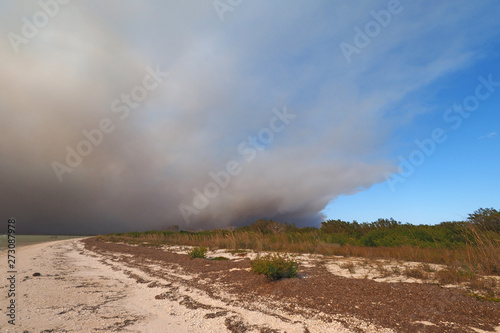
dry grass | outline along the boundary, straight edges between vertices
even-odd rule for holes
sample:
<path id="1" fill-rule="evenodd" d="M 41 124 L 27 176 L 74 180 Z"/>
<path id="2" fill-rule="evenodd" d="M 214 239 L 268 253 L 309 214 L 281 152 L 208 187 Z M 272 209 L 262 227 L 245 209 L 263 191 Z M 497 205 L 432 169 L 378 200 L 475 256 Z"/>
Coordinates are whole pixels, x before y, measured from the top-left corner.
<path id="1" fill-rule="evenodd" d="M 392 273 L 396 275 L 400 275 L 401 273 L 401 268 L 398 266 L 392 266 L 391 269 Z"/>
<path id="2" fill-rule="evenodd" d="M 323 242 L 317 233 L 282 233 L 266 234 L 259 232 L 243 232 L 223 230 L 199 233 L 176 232 L 162 233 L 138 233 L 98 236 L 100 241 L 122 242 L 148 246 L 176 245 L 183 246 L 205 247 L 211 250 L 226 249 L 230 253 L 244 257 L 248 255 L 248 250 L 259 252 L 311 253 L 329 256 L 358 257 L 365 259 L 344 262 L 340 267 L 347 270 L 354 276 L 358 272 L 374 270 L 383 278 L 395 275 L 445 285 L 459 285 L 476 297 L 486 300 L 498 300 L 500 287 L 496 279 L 485 277 L 487 275 L 500 275 L 500 242 L 498 233 L 482 232 L 471 226 L 467 231 L 469 242 L 453 248 L 427 247 L 406 246 L 392 247 L 378 247 L 356 246 L 346 244 L 342 245 Z M 443 269 L 433 268 L 432 263 L 447 266 Z M 408 263 L 406 265 L 402 262 L 420 262 L 421 264 Z M 394 264 L 395 260 L 401 264 Z"/>
<path id="3" fill-rule="evenodd" d="M 465 257 L 462 258 L 464 262 L 469 263 L 477 270 L 486 274 L 493 274 L 500 275 L 500 234 L 493 232 L 482 232 L 476 227 L 471 227 L 467 230 L 471 235 L 471 241 L 465 248 Z"/>
<path id="4" fill-rule="evenodd" d="M 489 295 L 495 295 L 495 291 L 499 286 L 499 284 L 497 280 L 493 278 L 483 277 L 477 277 L 469 281 L 469 285 L 470 289 L 474 290 L 478 290 Z"/>
<path id="5" fill-rule="evenodd" d="M 344 269 L 346 269 L 351 273 L 349 274 L 353 274 L 357 273 L 355 271 L 355 266 L 353 262 L 348 262 L 346 263 L 341 265 L 340 267 Z"/>
<path id="6" fill-rule="evenodd" d="M 423 267 L 415 267 L 413 268 L 408 268 L 404 271 L 404 275 L 408 277 L 417 279 L 424 280 L 428 279 L 429 275 L 421 268 Z"/>
<path id="7" fill-rule="evenodd" d="M 376 269 L 381 275 L 381 277 L 387 277 L 392 275 L 393 273 L 393 272 L 387 269 L 382 263 L 378 262 L 376 262 Z"/>
<path id="8" fill-rule="evenodd" d="M 143 233 L 99 236 L 100 241 L 123 242 L 138 244 L 146 244 L 152 246 L 159 246 L 164 244 L 177 245 L 200 246 L 212 249 L 227 249 L 236 251 L 246 249 L 257 251 L 271 251 L 293 253 L 312 253 L 326 255 L 351 256 L 372 259 L 378 258 L 427 263 L 443 264 L 450 267 L 450 272 L 437 272 L 443 281 L 460 280 L 467 276 L 471 277 L 475 274 L 492 275 L 500 275 L 500 243 L 499 234 L 494 232 L 483 232 L 471 225 L 464 231 L 470 240 L 467 244 L 453 248 L 431 247 L 402 246 L 396 247 L 377 247 L 355 246 L 346 244 L 342 245 L 322 242 L 318 232 L 300 233 L 291 233 L 285 232 L 269 234 L 264 234 L 260 232 L 243 232 L 223 230 L 218 230 L 207 233 L 187 233 L 183 232 L 157 233 Z M 418 269 L 424 273 L 430 272 L 430 265 Z M 421 274 L 416 272 L 405 272 L 405 274 L 416 275 Z M 380 272 L 386 274 L 385 270 Z"/>

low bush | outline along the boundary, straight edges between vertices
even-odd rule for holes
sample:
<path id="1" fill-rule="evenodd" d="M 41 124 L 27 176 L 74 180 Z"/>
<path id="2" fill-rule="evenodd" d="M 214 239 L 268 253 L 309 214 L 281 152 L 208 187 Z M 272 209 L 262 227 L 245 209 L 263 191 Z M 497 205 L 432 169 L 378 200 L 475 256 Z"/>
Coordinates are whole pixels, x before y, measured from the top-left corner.
<path id="1" fill-rule="evenodd" d="M 420 279 L 423 280 L 428 278 L 428 274 L 421 268 L 416 267 L 412 268 L 407 268 L 404 272 L 405 275 L 410 278 Z"/>
<path id="2" fill-rule="evenodd" d="M 221 261 L 225 261 L 229 260 L 229 258 L 221 256 L 217 256 L 219 257 L 215 257 L 210 260 Z"/>
<path id="3" fill-rule="evenodd" d="M 435 273 L 435 276 L 439 283 L 444 285 L 449 284 L 458 284 L 464 282 L 470 281 L 476 278 L 476 276 L 470 269 L 466 268 L 459 268 L 451 267 L 447 269 L 440 270 Z"/>
<path id="4" fill-rule="evenodd" d="M 289 278 L 296 277 L 297 275 L 299 264 L 295 261 L 279 254 L 274 254 L 262 257 L 258 257 L 250 262 L 252 272 L 256 274 L 263 274 L 272 281 L 278 280 L 282 278 Z"/>
<path id="5" fill-rule="evenodd" d="M 206 258 L 207 248 L 205 247 L 196 247 L 192 249 L 188 254 L 190 258 L 190 259 L 201 258 Z"/>

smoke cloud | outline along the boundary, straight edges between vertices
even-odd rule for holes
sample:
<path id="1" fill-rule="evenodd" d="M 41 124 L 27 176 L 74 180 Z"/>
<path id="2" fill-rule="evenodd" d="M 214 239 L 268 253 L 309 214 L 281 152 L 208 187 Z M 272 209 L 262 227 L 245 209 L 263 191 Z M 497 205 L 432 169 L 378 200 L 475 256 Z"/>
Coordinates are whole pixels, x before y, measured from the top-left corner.
<path id="1" fill-rule="evenodd" d="M 385 174 L 396 170 L 390 143 L 391 135 L 421 111 L 404 98 L 443 73 L 458 69 L 469 59 L 456 55 L 457 44 L 450 42 L 424 61 L 417 57 L 427 51 L 409 49 L 407 39 L 418 40 L 422 35 L 415 36 L 415 25 L 421 25 L 423 34 L 430 33 L 424 26 L 437 18 L 427 17 L 405 23 L 405 10 L 348 64 L 338 44 L 352 41 L 354 25 L 368 21 L 370 10 L 385 7 L 385 2 L 366 4 L 355 12 L 347 4 L 243 2 L 224 14 L 224 21 L 211 2 L 184 1 L 180 3 L 101 1 L 71 2 L 63 4 L 54 0 L 40 2 L 52 6 L 52 15 L 35 15 L 45 9 L 39 4 L 0 4 L 0 57 L 0 210 L 4 219 L 16 217 L 19 233 L 100 233 L 155 229 L 175 224 L 185 229 L 237 226 L 263 217 L 301 225 L 316 225 L 326 218 L 320 212 L 339 195 L 352 194 L 385 180 Z M 38 28 L 27 39 L 23 34 L 27 20 Z M 386 51 L 398 46 L 400 50 L 388 59 Z M 13 46 L 11 32 L 23 37 Z"/>

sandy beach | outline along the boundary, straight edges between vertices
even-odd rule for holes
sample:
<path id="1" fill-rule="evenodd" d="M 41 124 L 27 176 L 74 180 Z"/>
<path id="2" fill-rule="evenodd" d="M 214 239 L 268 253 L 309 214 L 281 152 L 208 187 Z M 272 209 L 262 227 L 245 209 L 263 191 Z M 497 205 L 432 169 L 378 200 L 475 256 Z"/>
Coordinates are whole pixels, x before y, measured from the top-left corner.
<path id="1" fill-rule="evenodd" d="M 237 315 L 263 327 L 274 323 L 289 332 L 304 332 L 304 324 L 295 323 L 256 311 L 249 311 L 233 306 L 227 306 L 200 293 L 166 279 L 154 279 L 158 286 L 151 288 L 137 281 L 139 276 L 147 276 L 140 271 L 114 261 L 111 264 L 109 258 L 85 250 L 83 244 L 77 240 L 65 240 L 22 247 L 17 251 L 18 265 L 16 301 L 16 326 L 9 325 L 4 317 L 0 326 L 2 332 L 108 332 L 112 331 L 127 332 L 227 332 L 226 316 L 220 316 L 221 311 L 231 311 L 235 320 L 234 326 L 238 325 Z M 317 322 L 316 328 L 339 332 L 350 332 L 338 324 Z M 2 309 L 7 306 L 6 301 L 7 285 L 1 285 Z M 205 302 L 207 306 L 196 307 L 194 299 Z M 174 297 L 155 297 L 165 292 Z M 2 262 L 6 262 L 6 253 L 1 258 Z M 190 303 L 181 301 L 186 299 L 194 300 Z M 7 277 L 3 275 L 1 281 L 5 281 Z"/>
<path id="2" fill-rule="evenodd" d="M 119 244 L 98 243 L 93 240 L 71 239 L 27 246 L 17 250 L 16 299 L 16 313 L 15 326 L 8 323 L 9 318 L 4 315 L 0 323 L 1 332 L 260 332 L 500 332 L 500 307 L 498 303 L 479 301 L 454 289 L 416 283 L 348 278 L 333 274 L 334 269 L 321 258 L 304 257 L 300 278 L 284 280 L 272 283 L 249 272 L 248 259 L 235 256 L 226 261 L 189 260 L 182 248 L 159 249 Z M 1 260 L 3 264 L 1 294 L 3 312 L 7 308 L 8 278 L 5 267 L 7 262 L 6 253 L 1 253 Z"/>

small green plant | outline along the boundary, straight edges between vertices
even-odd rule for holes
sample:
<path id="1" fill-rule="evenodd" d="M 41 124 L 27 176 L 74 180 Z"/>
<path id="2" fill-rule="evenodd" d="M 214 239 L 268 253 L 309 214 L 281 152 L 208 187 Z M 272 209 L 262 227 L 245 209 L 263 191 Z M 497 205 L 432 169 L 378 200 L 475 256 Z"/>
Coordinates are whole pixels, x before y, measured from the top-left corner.
<path id="1" fill-rule="evenodd" d="M 282 278 L 289 278 L 296 277 L 298 270 L 299 266 L 298 262 L 281 255 L 277 253 L 278 254 L 269 255 L 262 257 L 258 256 L 255 260 L 251 260 L 250 263 L 252 272 L 256 274 L 263 274 L 272 281 L 278 280 Z"/>
<path id="2" fill-rule="evenodd" d="M 206 258 L 207 248 L 205 247 L 196 247 L 192 249 L 188 254 L 190 258 L 190 259 L 201 258 Z"/>
<path id="3" fill-rule="evenodd" d="M 473 297 L 481 301 L 489 301 L 496 302 L 500 303 L 500 298 L 495 297 L 490 295 L 486 295 L 472 294 L 468 294 Z"/>
<path id="4" fill-rule="evenodd" d="M 246 256 L 248 253 L 248 251 L 246 250 L 236 249 L 238 250 L 233 250 L 227 251 L 230 253 L 234 255 L 236 255 L 242 257 Z"/>
<path id="5" fill-rule="evenodd" d="M 219 257 L 215 257 L 210 260 L 220 261 L 224 261 L 229 260 L 229 258 L 221 256 L 217 256 Z"/>

